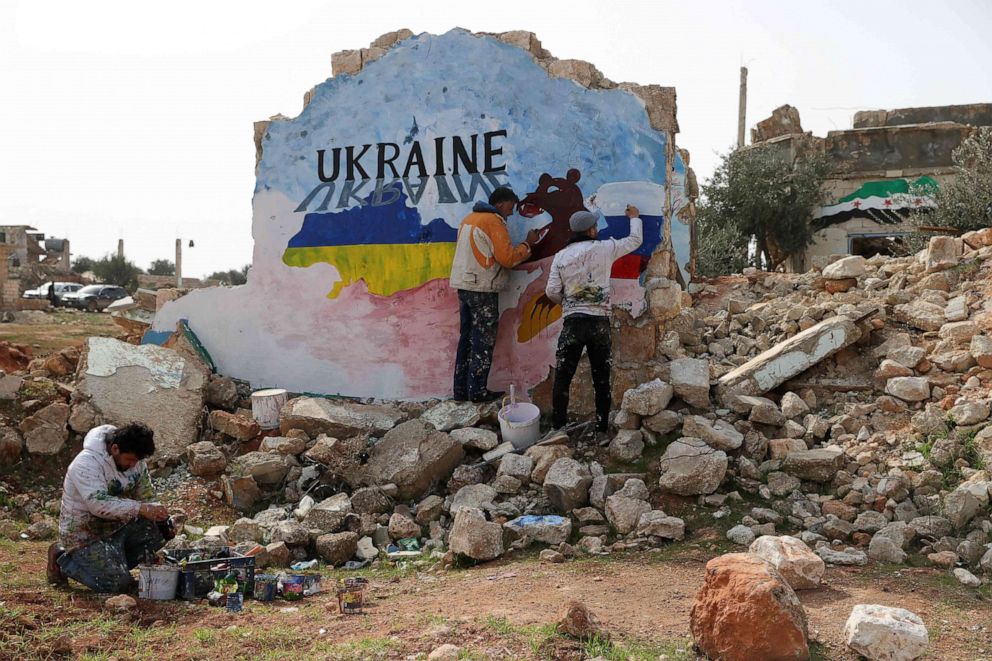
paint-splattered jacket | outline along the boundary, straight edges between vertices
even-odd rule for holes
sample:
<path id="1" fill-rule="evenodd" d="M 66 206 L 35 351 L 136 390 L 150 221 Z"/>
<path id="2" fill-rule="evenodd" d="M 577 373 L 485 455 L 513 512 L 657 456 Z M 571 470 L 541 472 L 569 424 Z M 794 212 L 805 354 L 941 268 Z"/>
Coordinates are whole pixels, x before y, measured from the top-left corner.
<path id="1" fill-rule="evenodd" d="M 532 252 L 526 242 L 513 247 L 504 220 L 490 204 L 479 202 L 462 222 L 459 228 L 450 278 L 450 286 L 456 289 L 481 292 L 498 292 L 506 288 L 509 278 L 509 270 L 527 259 Z"/>
<path id="2" fill-rule="evenodd" d="M 622 239 L 590 240 L 570 244 L 556 254 L 551 265 L 545 292 L 549 299 L 562 304 L 564 316 L 583 314 L 595 316 L 610 316 L 610 280 L 613 263 L 621 257 L 637 249 L 642 244 L 643 230 L 641 218 L 635 217 L 630 220 L 630 234 Z"/>
<path id="3" fill-rule="evenodd" d="M 84 440 L 83 449 L 70 464 L 64 481 L 60 515 L 60 541 L 67 550 L 76 549 L 108 536 L 128 521 L 137 518 L 140 504 L 154 499 L 154 492 L 145 461 L 140 461 L 133 467 L 123 472 L 119 471 L 106 445 L 106 436 L 116 427 L 103 425 L 90 430 Z"/>

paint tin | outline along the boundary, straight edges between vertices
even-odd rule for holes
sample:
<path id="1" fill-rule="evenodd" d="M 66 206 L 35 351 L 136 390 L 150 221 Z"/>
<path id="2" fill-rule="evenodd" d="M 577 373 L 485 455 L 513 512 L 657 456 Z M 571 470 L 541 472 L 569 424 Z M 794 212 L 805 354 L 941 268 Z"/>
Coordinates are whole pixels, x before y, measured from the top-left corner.
<path id="1" fill-rule="evenodd" d="M 360 577 L 344 579 L 337 591 L 339 609 L 342 614 L 360 614 L 363 612 L 364 600 L 364 590 L 368 583 L 367 579 Z"/>
<path id="2" fill-rule="evenodd" d="M 253 596 L 255 600 L 268 602 L 275 599 L 277 588 L 277 580 L 276 576 L 263 574 L 255 575 L 254 591 Z"/>
<path id="3" fill-rule="evenodd" d="M 241 611 L 243 606 L 244 596 L 243 592 L 233 592 L 226 595 L 226 609 L 230 612 L 236 613 Z"/>
<path id="4" fill-rule="evenodd" d="M 179 568 L 171 565 L 140 565 L 139 570 L 139 598 L 154 600 L 171 600 L 176 598 L 178 582 L 180 573 Z"/>
<path id="5" fill-rule="evenodd" d="M 321 592 L 321 577 L 319 573 L 305 574 L 305 577 L 303 591 L 304 596 L 311 596 Z"/>
<path id="6" fill-rule="evenodd" d="M 283 577 L 281 581 L 282 585 L 282 593 L 283 599 L 290 601 L 295 601 L 303 598 L 303 592 L 306 576 L 304 575 L 288 575 Z"/>

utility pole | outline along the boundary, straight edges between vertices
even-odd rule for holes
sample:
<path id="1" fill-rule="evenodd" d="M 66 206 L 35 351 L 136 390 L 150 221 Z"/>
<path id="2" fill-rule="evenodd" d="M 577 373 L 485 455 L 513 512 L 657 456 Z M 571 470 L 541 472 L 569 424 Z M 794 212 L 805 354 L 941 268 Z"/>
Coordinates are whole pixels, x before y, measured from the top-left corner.
<path id="1" fill-rule="evenodd" d="M 176 287 L 182 289 L 182 240 L 177 237 L 175 244 L 175 265 Z"/>
<path id="2" fill-rule="evenodd" d="M 747 95 L 747 80 L 748 68 L 741 66 L 740 71 L 739 110 L 738 123 L 738 128 L 737 147 L 741 149 L 745 144 L 746 109 Z"/>
<path id="3" fill-rule="evenodd" d="M 117 253 L 118 259 L 124 259 L 124 242 L 123 238 L 118 240 Z"/>

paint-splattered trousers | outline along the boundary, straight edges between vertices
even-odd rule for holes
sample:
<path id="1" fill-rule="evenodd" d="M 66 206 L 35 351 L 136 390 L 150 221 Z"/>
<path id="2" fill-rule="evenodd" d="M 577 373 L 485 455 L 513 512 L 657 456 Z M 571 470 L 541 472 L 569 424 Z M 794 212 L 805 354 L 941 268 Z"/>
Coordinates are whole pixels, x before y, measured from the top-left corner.
<path id="1" fill-rule="evenodd" d="M 597 431 L 607 431 L 612 401 L 610 379 L 612 365 L 611 346 L 611 332 L 609 320 L 606 316 L 575 314 L 565 317 L 557 348 L 555 376 L 552 395 L 553 414 L 552 423 L 555 428 L 563 427 L 567 422 L 570 386 L 584 349 L 588 355 L 595 394 L 597 421 Z"/>
<path id="2" fill-rule="evenodd" d="M 499 314 L 498 293 L 458 290 L 460 321 L 460 335 L 457 349 L 453 385 L 453 394 L 455 400 L 470 400 L 486 394 L 498 326 Z"/>
<path id="3" fill-rule="evenodd" d="M 65 553 L 57 561 L 64 574 L 97 592 L 116 593 L 127 593 L 135 586 L 129 571 L 152 555 L 166 543 L 156 523 L 143 519 L 138 519 L 124 525 L 107 538 L 96 541 L 88 545 Z"/>

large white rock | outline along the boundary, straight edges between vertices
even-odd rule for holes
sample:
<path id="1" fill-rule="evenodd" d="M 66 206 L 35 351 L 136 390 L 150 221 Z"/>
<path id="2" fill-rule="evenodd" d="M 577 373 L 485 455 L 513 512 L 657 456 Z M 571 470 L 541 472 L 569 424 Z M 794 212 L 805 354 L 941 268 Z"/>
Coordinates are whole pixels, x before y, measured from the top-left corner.
<path id="1" fill-rule="evenodd" d="M 685 496 L 711 494 L 718 488 L 726 473 L 728 465 L 728 459 L 725 451 L 715 450 L 699 438 L 683 437 L 671 443 L 661 458 L 659 463 L 661 474 L 659 481 L 661 488 L 669 492 Z"/>
<path id="2" fill-rule="evenodd" d="M 845 625 L 844 633 L 847 645 L 856 652 L 872 661 L 912 661 L 921 657 L 926 651 L 929 641 L 927 629 L 922 620 L 915 614 L 905 609 L 878 605 L 858 604 L 853 609 Z"/>
<path id="3" fill-rule="evenodd" d="M 685 437 L 699 438 L 715 449 L 727 451 L 738 449 L 743 443 L 744 435 L 736 430 L 731 424 L 721 419 L 712 422 L 701 416 L 685 416 L 682 431 Z"/>
<path id="4" fill-rule="evenodd" d="M 202 365 L 172 350 L 154 345 L 135 345 L 104 337 L 91 337 L 88 341 L 85 376 L 78 387 L 101 412 L 104 422 L 119 425 L 140 419 L 154 431 L 156 451 L 151 459 L 156 462 L 169 462 L 183 455 L 187 446 L 198 440 L 208 373 Z"/>
<path id="5" fill-rule="evenodd" d="M 487 521 L 484 514 L 480 509 L 466 508 L 459 511 L 454 517 L 454 522 L 449 535 L 449 547 L 454 553 L 464 555 L 475 560 L 483 561 L 495 559 L 503 554 L 503 530 L 500 524 Z"/>
<path id="6" fill-rule="evenodd" d="M 736 395 L 761 395 L 822 361 L 829 356 L 860 339 L 861 333 L 856 324 L 848 317 L 839 315 L 824 320 L 771 348 L 718 379 L 717 393 L 727 405 Z"/>
<path id="7" fill-rule="evenodd" d="M 621 408 L 625 411 L 642 416 L 652 416 L 665 409 L 673 396 L 674 390 L 671 385 L 658 379 L 627 390 L 624 394 Z"/>
<path id="8" fill-rule="evenodd" d="M 587 503 L 589 496 L 589 488 L 592 482 L 592 476 L 588 467 L 569 457 L 564 457 L 556 460 L 549 470 L 545 478 L 543 489 L 546 497 L 559 511 L 568 512 Z"/>
<path id="9" fill-rule="evenodd" d="M 950 268 L 957 265 L 963 253 L 964 242 L 959 238 L 948 236 L 933 236 L 930 241 L 925 257 L 925 264 L 927 271 L 931 272 Z"/>
<path id="10" fill-rule="evenodd" d="M 866 261 L 864 257 L 857 255 L 853 255 L 841 259 L 825 267 L 822 272 L 824 278 L 834 280 L 863 277 L 866 273 Z"/>
<path id="11" fill-rule="evenodd" d="M 691 406 L 707 409 L 711 406 L 709 397 L 710 385 L 709 364 L 706 360 L 690 358 L 681 358 L 668 362 L 667 367 L 670 381 L 676 395 Z"/>
<path id="12" fill-rule="evenodd" d="M 894 396 L 905 401 L 912 402 L 922 401 L 930 397 L 930 390 L 929 379 L 926 377 L 893 377 L 886 382 L 885 393 Z"/>
<path id="13" fill-rule="evenodd" d="M 774 566 L 794 590 L 812 589 L 819 586 L 825 570 L 825 562 L 799 539 L 788 535 L 778 536 L 763 535 L 755 540 L 749 548 L 749 552 L 762 558 Z"/>

